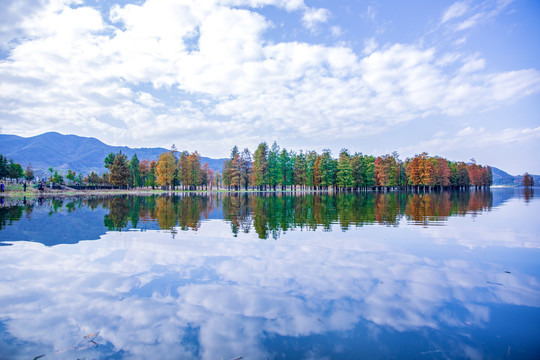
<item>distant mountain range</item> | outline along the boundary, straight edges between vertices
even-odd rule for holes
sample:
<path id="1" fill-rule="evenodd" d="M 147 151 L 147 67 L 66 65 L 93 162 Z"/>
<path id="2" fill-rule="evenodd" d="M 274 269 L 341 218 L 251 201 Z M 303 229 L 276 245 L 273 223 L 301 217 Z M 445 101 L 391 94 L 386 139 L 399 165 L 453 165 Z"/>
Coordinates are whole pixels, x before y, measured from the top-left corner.
<path id="1" fill-rule="evenodd" d="M 492 167 L 493 181 L 493 185 L 520 186 L 522 183 L 523 175 L 518 175 L 514 176 L 507 173 L 495 167 Z M 536 186 L 540 185 L 540 175 L 535 175 L 531 174 L 534 180 Z"/>
<path id="2" fill-rule="evenodd" d="M 70 169 L 83 174 L 89 174 L 92 170 L 100 174 L 105 172 L 104 159 L 110 153 L 117 153 L 121 151 L 131 159 L 133 155 L 137 154 L 138 159 L 157 160 L 162 153 L 170 150 L 163 148 L 133 148 L 108 145 L 94 138 L 71 135 L 64 135 L 54 132 L 49 132 L 37 136 L 26 138 L 14 135 L 6 135 L 0 134 L 0 154 L 12 159 L 26 168 L 29 163 L 40 177 L 40 171 L 45 172 L 51 166 L 55 169 L 65 171 Z M 521 185 L 522 175 L 514 176 L 492 166 L 494 185 Z M 225 159 L 214 159 L 206 157 L 201 157 L 201 163 L 208 162 L 210 168 L 221 171 Z M 540 175 L 533 175 L 535 184 L 540 185 Z"/>
<path id="3" fill-rule="evenodd" d="M 65 172 L 70 169 L 83 174 L 89 174 L 92 170 L 100 174 L 105 172 L 104 159 L 110 153 L 123 152 L 130 160 L 135 153 L 139 159 L 157 160 L 162 153 L 170 150 L 163 148 L 133 148 L 107 145 L 98 139 L 73 135 L 64 135 L 54 132 L 49 132 L 37 136 L 25 138 L 20 136 L 0 134 L 0 153 L 20 164 L 24 169 L 29 163 L 39 176 L 40 171 L 46 171 L 50 167 Z M 221 171 L 224 159 L 213 159 L 201 156 L 201 164 L 208 162 L 210 168 Z"/>

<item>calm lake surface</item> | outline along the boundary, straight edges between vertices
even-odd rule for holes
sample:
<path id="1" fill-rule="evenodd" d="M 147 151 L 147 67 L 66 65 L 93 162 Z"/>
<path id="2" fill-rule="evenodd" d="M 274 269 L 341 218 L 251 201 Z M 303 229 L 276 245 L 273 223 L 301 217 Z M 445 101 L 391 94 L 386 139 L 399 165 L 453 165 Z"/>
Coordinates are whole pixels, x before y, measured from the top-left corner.
<path id="1" fill-rule="evenodd" d="M 324 195 L 229 195 L 131 196 L 23 200 L 0 200 L 0 359 L 33 359 L 44 354 L 43 359 L 343 359 L 540 359 L 540 195 L 518 189 L 494 189 L 489 192 L 410 194 L 405 193 Z"/>

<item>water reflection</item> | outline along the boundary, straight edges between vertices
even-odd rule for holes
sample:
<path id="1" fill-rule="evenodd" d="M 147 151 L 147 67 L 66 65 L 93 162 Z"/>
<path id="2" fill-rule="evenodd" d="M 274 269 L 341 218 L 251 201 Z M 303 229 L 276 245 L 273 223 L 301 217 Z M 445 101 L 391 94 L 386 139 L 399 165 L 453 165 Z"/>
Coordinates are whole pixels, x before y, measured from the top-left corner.
<path id="1" fill-rule="evenodd" d="M 0 358 L 31 359 L 44 353 L 49 358 L 131 359 L 135 358 L 196 359 L 365 358 L 536 358 L 540 351 L 536 338 L 540 328 L 540 283 L 538 226 L 535 221 L 540 202 L 496 195 L 472 196 L 446 194 L 379 194 L 331 197 L 327 196 L 172 196 L 50 199 L 18 206 L 11 224 L 7 219 L 1 234 L 3 241 L 13 228 L 36 235 L 35 222 L 51 237 L 59 237 L 71 227 L 71 236 L 85 226 L 81 240 L 95 229 L 103 232 L 93 240 L 71 245 L 47 246 L 33 242 L 14 242 L 0 251 Z M 75 348 L 86 335 L 99 332 L 98 346 L 85 349 Z M 284 241 L 258 241 L 261 236 L 280 236 Z M 512 246 L 507 246 L 503 229 L 507 231 Z M 487 242 L 482 233 L 499 242 Z M 445 226 L 424 226 L 445 221 Z M 55 226 L 47 227 L 45 219 Z"/>
<path id="2" fill-rule="evenodd" d="M 61 216 L 63 222 L 75 221 L 80 222 L 95 216 L 103 216 L 103 230 L 91 238 L 98 238 L 107 231 L 120 231 L 132 229 L 160 229 L 170 231 L 174 236 L 178 230 L 199 230 L 203 222 L 211 218 L 223 218 L 229 222 L 232 234 L 255 232 L 260 239 L 277 238 L 283 233 L 295 229 L 328 231 L 337 223 L 342 231 L 373 224 L 398 226 L 403 219 L 413 224 L 425 226 L 443 224 L 452 216 L 462 216 L 466 214 L 477 214 L 491 210 L 493 206 L 493 192 L 476 192 L 449 192 L 420 194 L 414 193 L 351 193 L 335 195 L 323 194 L 303 194 L 295 196 L 275 193 L 256 195 L 240 194 L 224 195 L 220 194 L 169 196 L 132 196 L 56 198 L 35 200 L 24 205 L 6 206 L 0 207 L 0 231 L 20 220 L 24 211 L 29 217 L 35 209 L 40 209 L 32 218 L 33 222 L 50 222 L 55 220 L 50 218 L 68 213 L 80 213 L 71 217 Z M 23 237 L 19 240 L 40 241 L 39 237 L 31 239 Z M 533 196 L 528 192 L 525 196 L 526 202 Z M 45 211 L 49 217 L 43 217 Z"/>

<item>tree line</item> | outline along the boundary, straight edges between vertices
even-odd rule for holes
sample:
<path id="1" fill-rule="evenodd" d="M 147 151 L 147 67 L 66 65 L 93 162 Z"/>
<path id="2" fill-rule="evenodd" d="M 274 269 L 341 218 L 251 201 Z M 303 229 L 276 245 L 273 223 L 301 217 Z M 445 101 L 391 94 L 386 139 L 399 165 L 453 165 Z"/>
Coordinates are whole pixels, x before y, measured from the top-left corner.
<path id="1" fill-rule="evenodd" d="M 315 151 L 297 152 L 281 149 L 275 141 L 270 148 L 264 141 L 257 148 L 253 155 L 247 147 L 241 152 L 235 145 L 228 159 L 224 162 L 222 172 L 214 172 L 207 163 L 201 164 L 201 158 L 198 152 L 179 152 L 174 148 L 170 151 L 161 154 L 157 162 L 146 160 L 139 161 L 136 153 L 130 161 L 124 153 L 110 154 L 105 158 L 105 166 L 109 171 L 101 179 L 93 172 L 88 178 L 89 183 L 105 182 L 118 186 L 157 186 L 169 189 L 196 190 L 218 187 L 236 191 L 243 190 L 274 191 L 287 189 L 297 191 L 333 189 L 337 191 L 382 190 L 404 189 L 408 190 L 433 189 L 459 189 L 489 187 L 494 182 L 491 167 L 479 165 L 473 158 L 469 163 L 452 161 L 438 156 L 430 156 L 425 152 L 402 161 L 396 152 L 380 156 L 367 155 L 360 153 L 351 154 L 347 149 L 342 149 L 337 158 L 333 157 L 330 150 L 326 149 L 319 154 Z"/>
<path id="2" fill-rule="evenodd" d="M 209 167 L 208 163 L 201 164 L 201 155 L 196 151 L 190 154 L 188 151 L 178 152 L 173 144 L 173 149 L 160 155 L 158 161 L 145 159 L 140 161 L 135 153 L 129 161 L 126 155 L 121 152 L 108 154 L 104 161 L 107 172 L 100 176 L 93 172 L 88 176 L 87 181 L 90 185 L 107 184 L 123 187 L 150 187 L 154 188 L 157 186 L 169 189 L 196 190 L 211 189 L 220 181 L 219 174 L 215 174 L 214 170 Z"/>
<path id="3" fill-rule="evenodd" d="M 336 159 L 329 150 L 325 149 L 320 153 L 313 151 L 301 151 L 297 153 L 280 147 L 275 141 L 270 148 L 264 141 L 257 148 L 253 154 L 247 147 L 242 152 L 234 145 L 229 158 L 225 161 L 221 172 L 212 170 L 207 163 L 201 164 L 201 155 L 197 152 L 178 151 L 174 145 L 171 150 L 161 154 L 158 160 L 139 159 L 135 153 L 131 159 L 121 152 L 108 154 L 104 160 L 105 172 L 100 175 L 93 171 L 86 176 L 68 170 L 65 177 L 71 184 L 97 186 L 109 186 L 138 188 L 143 187 L 189 190 L 205 190 L 219 188 L 236 191 L 243 190 L 274 191 L 287 189 L 297 191 L 332 189 L 336 191 L 381 190 L 403 189 L 410 190 L 443 189 L 459 189 L 488 187 L 493 184 L 492 167 L 479 165 L 473 158 L 469 163 L 452 161 L 438 156 L 430 156 L 426 153 L 402 160 L 396 152 L 379 156 L 367 155 L 360 153 L 351 154 L 347 149 L 342 149 Z M 0 179 L 20 179 L 24 177 L 28 182 L 34 179 L 34 174 L 30 164 L 25 171 L 20 165 L 0 154 Z M 54 184 L 64 184 L 64 176 L 51 167 L 49 181 Z M 533 184 L 531 175 L 524 174 L 523 187 Z"/>
<path id="4" fill-rule="evenodd" d="M 253 155 L 247 148 L 240 152 L 237 146 L 233 147 L 230 157 L 224 162 L 222 181 L 225 188 L 237 190 L 242 189 L 273 190 L 281 189 L 320 190 L 332 189 L 342 191 L 377 189 L 381 190 L 400 189 L 416 190 L 429 188 L 450 189 L 478 188 L 492 186 L 493 178 L 491 167 L 479 165 L 473 158 L 470 163 L 450 161 L 438 156 L 429 156 L 425 152 L 412 158 L 401 160 L 396 152 L 380 156 L 366 155 L 359 153 L 352 154 L 346 149 L 342 149 L 337 158 L 333 157 L 330 150 L 326 149 L 320 154 L 315 151 L 297 152 L 281 149 L 275 141 L 270 148 L 264 141 L 257 148 Z"/>
<path id="5" fill-rule="evenodd" d="M 26 172 L 20 164 L 13 161 L 13 159 L 8 159 L 0 153 L 0 179 L 10 179 L 16 181 L 23 178 L 27 181 L 32 181 L 34 178 L 34 174 L 31 165 L 27 166 Z"/>

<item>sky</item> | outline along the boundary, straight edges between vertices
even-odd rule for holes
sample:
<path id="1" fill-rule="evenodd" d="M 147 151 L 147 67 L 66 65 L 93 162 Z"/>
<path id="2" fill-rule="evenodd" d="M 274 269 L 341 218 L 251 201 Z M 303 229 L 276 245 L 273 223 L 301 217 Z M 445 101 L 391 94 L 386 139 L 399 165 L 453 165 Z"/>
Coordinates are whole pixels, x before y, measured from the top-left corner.
<path id="1" fill-rule="evenodd" d="M 211 157 L 228 157 L 234 145 L 254 151 L 260 142 L 274 143 L 292 151 L 330 149 L 336 158 L 341 149 L 380 156 L 397 150 L 402 159 L 424 152 L 464 162 L 474 157 L 478 163 L 494 166 L 513 174 L 540 173 L 540 5 L 538 0 L 458 1 L 256 0 L 4 0 L 0 10 L 0 132 L 27 137 L 50 131 L 98 138 L 108 144 L 135 147 L 175 147 Z"/>

